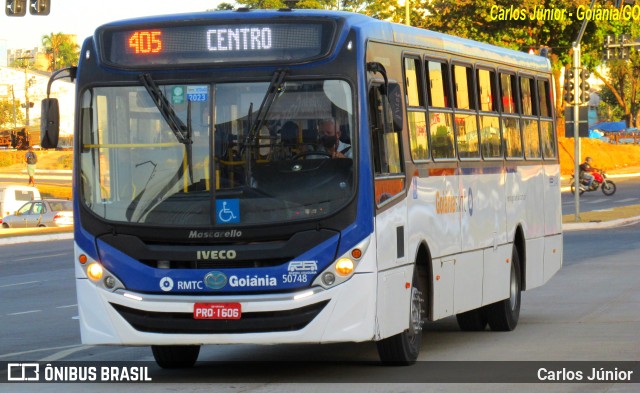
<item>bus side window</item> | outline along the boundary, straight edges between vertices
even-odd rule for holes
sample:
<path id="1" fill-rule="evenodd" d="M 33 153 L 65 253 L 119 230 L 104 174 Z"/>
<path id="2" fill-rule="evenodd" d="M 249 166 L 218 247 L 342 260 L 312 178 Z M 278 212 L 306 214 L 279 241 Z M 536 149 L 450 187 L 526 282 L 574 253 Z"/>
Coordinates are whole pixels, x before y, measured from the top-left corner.
<path id="1" fill-rule="evenodd" d="M 404 176 L 398 177 L 403 174 L 401 158 L 400 137 L 398 132 L 393 130 L 392 114 L 388 99 L 382 92 L 381 86 L 373 84 L 370 90 L 369 97 L 370 120 L 371 124 L 370 128 L 372 144 L 372 153 L 374 164 L 375 188 L 375 200 L 378 205 L 404 190 Z"/>
<path id="2" fill-rule="evenodd" d="M 557 155 L 555 146 L 557 145 L 555 138 L 555 133 L 553 125 L 551 101 L 551 93 L 549 80 L 545 79 L 539 79 L 537 82 L 537 95 L 539 104 L 540 126 L 541 141 L 543 153 L 543 157 L 546 159 L 555 159 Z"/>
<path id="3" fill-rule="evenodd" d="M 453 118 L 451 110 L 450 87 L 451 80 L 447 63 L 433 60 L 429 60 L 426 67 L 428 84 L 429 112 L 429 121 L 431 145 L 431 154 L 434 159 L 454 159 L 456 155 L 454 143 L 454 135 Z"/>

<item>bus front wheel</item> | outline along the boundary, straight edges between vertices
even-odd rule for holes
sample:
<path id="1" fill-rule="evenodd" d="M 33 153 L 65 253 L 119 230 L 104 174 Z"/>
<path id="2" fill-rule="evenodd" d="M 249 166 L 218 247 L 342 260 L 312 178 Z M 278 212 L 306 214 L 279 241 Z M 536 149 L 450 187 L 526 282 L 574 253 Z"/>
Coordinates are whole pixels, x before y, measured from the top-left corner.
<path id="1" fill-rule="evenodd" d="M 414 363 L 417 359 L 420 349 L 422 341 L 422 328 L 425 316 L 425 290 L 419 278 L 418 267 L 415 265 L 412 281 L 410 299 L 409 328 L 403 332 L 379 341 L 376 343 L 380 359 L 383 363 L 391 365 L 409 365 Z"/>
<path id="2" fill-rule="evenodd" d="M 199 354 L 200 346 L 196 345 L 187 346 L 151 346 L 154 358 L 157 364 L 162 368 L 168 369 L 185 368 L 191 367 L 195 364 Z"/>
<path id="3" fill-rule="evenodd" d="M 493 331 L 510 331 L 514 330 L 518 323 L 521 303 L 521 271 L 519 258 L 517 250 L 514 244 L 512 255 L 512 259 L 510 275 L 509 297 L 496 303 L 486 306 L 486 313 L 488 324 Z"/>

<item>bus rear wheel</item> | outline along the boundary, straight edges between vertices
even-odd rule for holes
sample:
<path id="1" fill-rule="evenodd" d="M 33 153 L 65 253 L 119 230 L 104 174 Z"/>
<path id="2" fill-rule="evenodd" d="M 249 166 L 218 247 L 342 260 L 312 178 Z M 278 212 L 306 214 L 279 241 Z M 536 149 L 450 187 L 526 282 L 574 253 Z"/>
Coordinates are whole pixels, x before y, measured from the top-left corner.
<path id="1" fill-rule="evenodd" d="M 379 356 L 382 362 L 389 365 L 409 365 L 414 363 L 417 359 L 420 349 L 422 341 L 422 328 L 425 317 L 425 291 L 418 274 L 418 267 L 414 266 L 410 299 L 409 328 L 403 332 L 376 342 Z"/>
<path id="2" fill-rule="evenodd" d="M 162 368 L 168 369 L 185 368 L 190 368 L 196 363 L 200 350 L 200 346 L 196 345 L 188 345 L 184 346 L 151 346 L 155 362 Z"/>
<path id="3" fill-rule="evenodd" d="M 514 244 L 512 255 L 512 259 L 510 277 L 509 297 L 496 303 L 486 306 L 486 314 L 488 323 L 493 331 L 511 331 L 516 328 L 519 318 L 521 299 L 521 276 L 520 263 L 517 249 Z"/>

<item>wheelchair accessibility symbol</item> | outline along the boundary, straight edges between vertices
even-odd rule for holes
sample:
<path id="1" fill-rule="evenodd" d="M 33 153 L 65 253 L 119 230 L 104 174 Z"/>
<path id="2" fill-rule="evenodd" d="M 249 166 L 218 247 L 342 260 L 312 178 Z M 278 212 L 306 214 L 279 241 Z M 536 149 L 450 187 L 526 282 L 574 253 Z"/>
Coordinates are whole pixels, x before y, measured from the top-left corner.
<path id="1" fill-rule="evenodd" d="M 216 212 L 217 222 L 223 224 L 232 223 L 236 223 L 240 222 L 239 199 L 224 199 L 222 200 L 216 200 Z"/>

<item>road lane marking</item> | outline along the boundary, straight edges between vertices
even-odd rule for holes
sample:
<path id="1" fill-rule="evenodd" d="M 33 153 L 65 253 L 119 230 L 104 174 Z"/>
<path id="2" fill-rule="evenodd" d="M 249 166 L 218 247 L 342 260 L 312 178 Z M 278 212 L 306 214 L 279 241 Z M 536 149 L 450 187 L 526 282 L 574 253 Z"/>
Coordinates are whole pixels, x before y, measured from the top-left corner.
<path id="1" fill-rule="evenodd" d="M 22 258 L 18 259 L 14 259 L 14 261 L 22 261 L 35 259 L 53 257 L 67 255 L 71 255 L 74 253 L 70 252 L 64 252 L 66 253 L 53 254 L 43 255 L 32 257 Z"/>
<path id="2" fill-rule="evenodd" d="M 24 285 L 36 283 L 40 283 L 42 281 L 31 281 L 29 282 L 25 282 L 12 284 L 0 285 L 0 288 L 10 287 L 13 286 Z"/>
<path id="3" fill-rule="evenodd" d="M 72 354 L 80 351 L 93 348 L 93 346 L 82 345 L 74 347 L 60 351 L 39 360 L 39 362 L 46 362 L 57 361 L 63 359 Z"/>
<path id="4" fill-rule="evenodd" d="M 605 202 L 607 201 L 607 199 L 601 198 L 600 199 L 585 201 L 583 203 L 593 204 Z"/>
<path id="5" fill-rule="evenodd" d="M 70 304 L 72 305 L 67 305 L 55 307 L 58 309 L 62 309 L 66 308 L 77 307 L 77 304 Z"/>
<path id="6" fill-rule="evenodd" d="M 27 314 L 33 313 L 42 312 L 42 310 L 28 310 L 30 311 L 19 312 L 7 314 L 9 316 L 13 316 Z"/>
<path id="7" fill-rule="evenodd" d="M 11 353 L 5 354 L 0 354 L 0 358 L 12 358 L 23 355 L 39 352 L 53 350 L 58 350 L 78 347 L 77 343 L 76 345 L 61 346 L 57 347 L 43 348 L 36 349 L 20 352 Z"/>
<path id="8" fill-rule="evenodd" d="M 629 198 L 621 200 L 616 200 L 615 203 L 622 203 L 638 201 L 640 199 L 638 198 Z"/>

